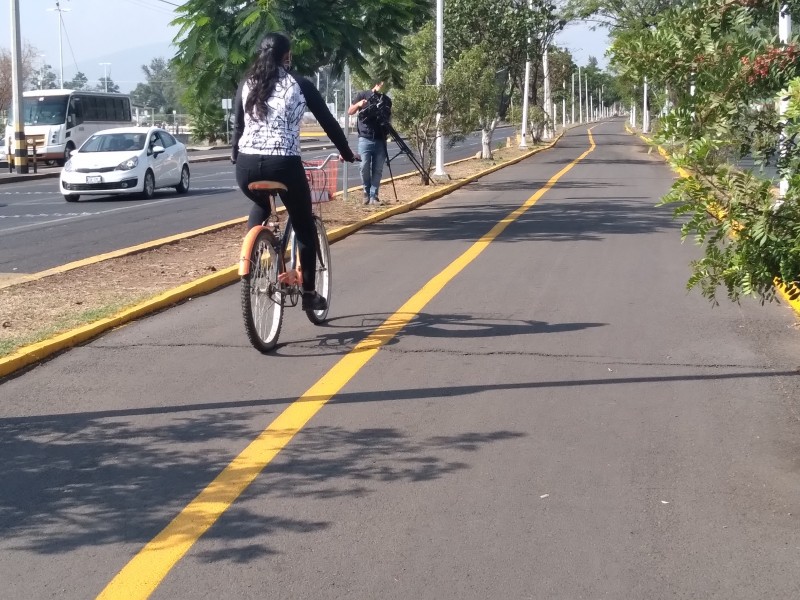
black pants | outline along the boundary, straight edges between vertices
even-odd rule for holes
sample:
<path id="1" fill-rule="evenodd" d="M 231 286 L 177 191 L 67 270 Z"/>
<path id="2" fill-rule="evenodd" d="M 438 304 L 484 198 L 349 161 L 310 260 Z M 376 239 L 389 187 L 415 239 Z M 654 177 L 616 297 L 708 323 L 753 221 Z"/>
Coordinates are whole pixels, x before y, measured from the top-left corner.
<path id="1" fill-rule="evenodd" d="M 268 198 L 249 191 L 247 185 L 252 182 L 262 180 L 270 180 L 282 183 L 288 187 L 288 193 L 282 193 L 280 197 L 288 212 L 298 242 L 303 279 L 303 290 L 312 292 L 315 287 L 316 263 L 316 228 L 313 217 L 310 191 L 300 156 L 249 155 L 240 153 L 237 158 L 236 167 L 236 180 L 241 190 L 254 204 L 249 214 L 248 229 L 263 223 L 270 216 L 270 208 Z"/>

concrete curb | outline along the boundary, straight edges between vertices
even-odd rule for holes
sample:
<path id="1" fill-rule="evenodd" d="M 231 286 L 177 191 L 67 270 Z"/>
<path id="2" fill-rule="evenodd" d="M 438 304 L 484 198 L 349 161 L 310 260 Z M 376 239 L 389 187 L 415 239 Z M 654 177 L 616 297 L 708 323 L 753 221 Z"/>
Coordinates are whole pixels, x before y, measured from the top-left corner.
<path id="1" fill-rule="evenodd" d="M 233 283 L 238 280 L 238 264 L 165 292 L 153 298 L 124 310 L 111 317 L 100 320 L 63 333 L 38 343 L 23 347 L 7 357 L 0 358 L 0 379 L 41 361 L 53 355 L 96 337 L 105 332 L 141 317 L 149 315 L 191 298 L 206 294 Z M 409 211 L 442 197 L 480 178 L 517 163 L 545 150 L 552 148 L 564 134 L 563 130 L 552 142 L 509 161 L 497 164 L 463 180 L 422 196 L 412 201 L 382 210 L 356 223 L 328 231 L 328 238 L 332 244 L 367 226 Z"/>
<path id="2" fill-rule="evenodd" d="M 690 176 L 689 172 L 681 167 L 675 167 L 671 164 L 669 153 L 662 147 L 656 144 L 649 138 L 631 129 L 627 123 L 625 123 L 625 128 L 630 134 L 638 136 L 649 145 L 654 146 L 662 157 L 667 161 L 671 168 L 682 178 L 686 178 Z M 799 316 L 800 314 L 800 297 L 793 299 L 790 296 L 790 291 L 788 286 L 776 278 L 774 283 L 775 287 L 779 294 Z"/>

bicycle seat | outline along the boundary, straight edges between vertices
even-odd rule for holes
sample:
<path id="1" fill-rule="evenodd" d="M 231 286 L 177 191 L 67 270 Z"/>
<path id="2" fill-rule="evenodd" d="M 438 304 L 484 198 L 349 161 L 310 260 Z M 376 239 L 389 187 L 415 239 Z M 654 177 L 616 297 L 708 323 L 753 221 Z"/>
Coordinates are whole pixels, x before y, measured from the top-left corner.
<path id="1" fill-rule="evenodd" d="M 288 191 L 288 187 L 279 182 L 267 180 L 257 181 L 248 184 L 248 190 L 256 192 L 278 192 L 282 191 L 284 192 Z"/>

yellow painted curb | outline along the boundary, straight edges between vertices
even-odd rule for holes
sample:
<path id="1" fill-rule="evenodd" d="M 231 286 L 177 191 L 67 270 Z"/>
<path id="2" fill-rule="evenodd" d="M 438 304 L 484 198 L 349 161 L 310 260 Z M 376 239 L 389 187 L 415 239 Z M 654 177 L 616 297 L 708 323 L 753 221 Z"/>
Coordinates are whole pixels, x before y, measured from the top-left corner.
<path id="1" fill-rule="evenodd" d="M 205 294 L 239 280 L 237 264 L 165 292 L 151 299 L 124 310 L 117 314 L 63 333 L 38 343 L 21 348 L 9 356 L 0 358 L 0 378 L 7 376 L 23 368 L 34 364 L 52 355 L 89 340 L 109 330 L 176 304 L 184 300 Z M 563 136 L 563 131 L 553 141 L 509 161 L 497 164 L 467 178 L 408 202 L 375 213 L 356 223 L 333 229 L 328 232 L 329 242 L 334 243 L 369 225 L 409 211 L 446 195 L 478 179 L 503 168 L 517 163 L 554 146 Z M 237 219 L 214 227 L 226 226 L 241 221 Z"/>
<path id="2" fill-rule="evenodd" d="M 776 277 L 774 284 L 779 294 L 792 308 L 800 316 L 800 297 L 793 299 L 790 296 L 790 289 L 792 289 Z M 655 145 L 652 140 L 633 130 L 625 122 L 625 129 L 630 133 L 639 137 L 648 144 L 656 147 L 659 153 L 668 163 L 670 159 L 668 152 L 659 145 Z M 670 164 L 674 171 L 682 178 L 689 177 L 690 173 L 686 170 L 680 167 L 675 167 Z"/>
<path id="3" fill-rule="evenodd" d="M 72 270 L 112 259 L 135 254 L 208 233 L 246 222 L 248 217 L 243 217 L 187 232 L 181 233 L 151 241 L 141 244 L 102 254 L 72 262 L 43 271 L 20 277 L 8 282 L 0 283 L 0 288 L 9 287 L 41 279 L 48 276 L 59 274 Z"/>

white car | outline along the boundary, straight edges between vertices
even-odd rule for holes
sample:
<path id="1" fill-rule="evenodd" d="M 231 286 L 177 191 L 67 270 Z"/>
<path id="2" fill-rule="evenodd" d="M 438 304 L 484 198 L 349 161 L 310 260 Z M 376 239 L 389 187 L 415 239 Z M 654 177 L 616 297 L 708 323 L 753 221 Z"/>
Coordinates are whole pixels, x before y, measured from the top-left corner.
<path id="1" fill-rule="evenodd" d="M 60 180 L 60 190 L 67 202 L 76 202 L 83 195 L 139 194 L 145 198 L 152 198 L 157 188 L 174 187 L 179 194 L 189 192 L 190 176 L 186 147 L 165 130 L 155 127 L 128 127 L 103 130 L 94 134 L 78 149 L 72 152 L 61 173 Z"/>

